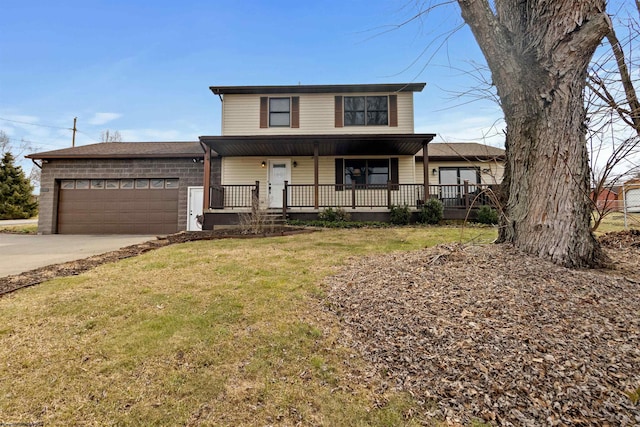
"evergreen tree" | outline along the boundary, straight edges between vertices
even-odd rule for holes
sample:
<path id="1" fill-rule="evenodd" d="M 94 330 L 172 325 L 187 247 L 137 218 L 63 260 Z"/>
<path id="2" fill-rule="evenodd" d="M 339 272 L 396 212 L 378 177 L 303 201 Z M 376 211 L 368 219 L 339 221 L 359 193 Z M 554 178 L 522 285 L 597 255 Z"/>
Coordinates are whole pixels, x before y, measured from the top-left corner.
<path id="1" fill-rule="evenodd" d="M 37 212 L 37 203 L 34 202 L 32 194 L 33 188 L 20 166 L 14 166 L 14 158 L 11 153 L 6 152 L 0 161 L 0 219 L 20 219 L 33 217 Z"/>

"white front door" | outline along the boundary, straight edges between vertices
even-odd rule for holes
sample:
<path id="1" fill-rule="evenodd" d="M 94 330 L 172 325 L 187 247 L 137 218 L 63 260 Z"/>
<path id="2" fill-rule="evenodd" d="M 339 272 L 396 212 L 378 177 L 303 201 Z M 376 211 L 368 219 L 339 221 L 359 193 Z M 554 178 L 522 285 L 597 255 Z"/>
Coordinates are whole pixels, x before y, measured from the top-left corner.
<path id="1" fill-rule="evenodd" d="M 268 183 L 269 205 L 270 208 L 282 208 L 283 204 L 283 197 L 284 181 L 290 182 L 290 159 L 284 159 L 282 160 L 269 160 L 269 176 Z"/>
<path id="2" fill-rule="evenodd" d="M 189 231 L 196 231 L 202 229 L 202 225 L 198 224 L 197 217 L 203 213 L 203 187 L 188 187 L 188 203 L 187 210 L 188 208 L 187 229 Z"/>

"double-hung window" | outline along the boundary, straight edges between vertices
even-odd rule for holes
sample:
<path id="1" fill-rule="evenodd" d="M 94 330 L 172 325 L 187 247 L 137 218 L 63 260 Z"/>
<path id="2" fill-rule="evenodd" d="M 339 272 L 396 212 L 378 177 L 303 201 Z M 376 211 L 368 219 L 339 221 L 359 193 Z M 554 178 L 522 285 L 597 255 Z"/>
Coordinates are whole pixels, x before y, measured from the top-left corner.
<path id="1" fill-rule="evenodd" d="M 269 98 L 269 127 L 290 127 L 290 98 L 286 98 Z"/>
<path id="2" fill-rule="evenodd" d="M 388 125 L 388 96 L 344 96 L 344 126 L 384 126 Z"/>
<path id="3" fill-rule="evenodd" d="M 259 128 L 281 127 L 300 128 L 300 101 L 298 96 L 286 97 L 260 97 Z"/>

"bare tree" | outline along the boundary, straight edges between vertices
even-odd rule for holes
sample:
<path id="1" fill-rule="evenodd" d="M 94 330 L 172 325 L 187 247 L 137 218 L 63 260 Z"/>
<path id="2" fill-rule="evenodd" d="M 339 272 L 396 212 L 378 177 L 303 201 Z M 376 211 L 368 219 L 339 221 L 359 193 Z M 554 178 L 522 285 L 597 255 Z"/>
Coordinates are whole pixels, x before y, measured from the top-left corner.
<path id="1" fill-rule="evenodd" d="M 639 68 L 640 60 L 634 48 L 640 36 L 638 19 L 629 17 L 625 19 L 620 15 L 617 19 L 620 29 L 626 30 L 627 35 L 620 40 L 614 24 L 606 36 L 608 48 L 592 62 L 587 80 L 586 102 L 588 118 L 588 138 L 591 154 L 591 178 L 593 189 L 591 194 L 593 223 L 593 230 L 597 229 L 603 218 L 618 207 L 608 197 L 609 192 L 637 172 L 640 167 L 635 161 L 640 149 L 640 105 L 636 88 L 637 83 L 629 70 Z M 636 10 L 640 15 L 640 1 L 636 1 Z M 599 200 L 603 194 L 605 199 Z"/>
<path id="2" fill-rule="evenodd" d="M 471 29 L 487 61 L 507 123 L 506 142 L 506 168 L 503 186 L 506 195 L 505 218 L 500 229 L 499 241 L 512 243 L 521 250 L 569 267 L 591 267 L 600 265 L 607 259 L 590 230 L 589 165 L 585 134 L 584 91 L 588 66 L 595 50 L 610 28 L 610 20 L 606 13 L 604 0 L 533 0 L 522 2 L 507 0 L 457 0 L 463 18 Z"/>
<path id="3" fill-rule="evenodd" d="M 15 158 L 21 158 L 23 154 L 34 150 L 34 147 L 31 142 L 22 139 L 18 141 L 10 137 L 7 133 L 0 129 L 0 156 L 10 151 Z"/>
<path id="4" fill-rule="evenodd" d="M 101 132 L 101 142 L 122 142 L 122 137 L 119 131 L 114 131 L 112 134 L 109 129 L 105 131 Z"/>

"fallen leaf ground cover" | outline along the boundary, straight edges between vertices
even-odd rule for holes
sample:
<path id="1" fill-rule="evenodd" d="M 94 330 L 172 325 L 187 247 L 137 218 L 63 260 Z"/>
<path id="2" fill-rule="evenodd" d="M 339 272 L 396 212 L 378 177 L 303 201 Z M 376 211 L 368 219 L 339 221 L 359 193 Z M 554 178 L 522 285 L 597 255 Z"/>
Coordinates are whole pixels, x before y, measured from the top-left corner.
<path id="1" fill-rule="evenodd" d="M 640 231 L 632 230 L 602 237 L 601 241 L 613 262 L 612 269 L 597 271 L 570 270 L 519 252 L 507 245 L 442 245 L 409 253 L 374 255 L 356 260 L 326 281 L 330 311 L 340 317 L 343 326 L 342 345 L 356 349 L 388 379 L 384 384 L 390 389 L 406 391 L 425 404 L 424 413 L 457 425 L 466 425 L 478 420 L 497 425 L 537 426 L 542 425 L 640 426 Z"/>

